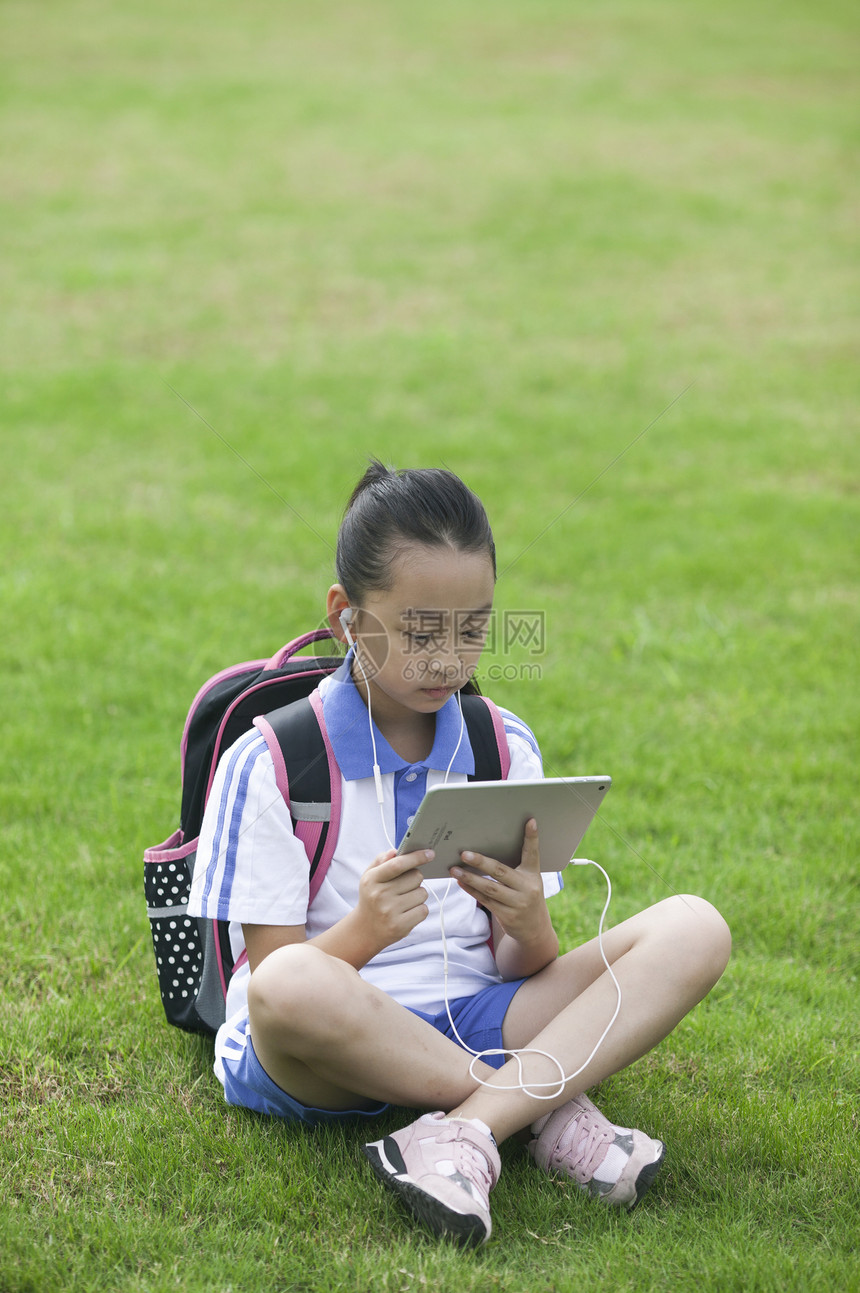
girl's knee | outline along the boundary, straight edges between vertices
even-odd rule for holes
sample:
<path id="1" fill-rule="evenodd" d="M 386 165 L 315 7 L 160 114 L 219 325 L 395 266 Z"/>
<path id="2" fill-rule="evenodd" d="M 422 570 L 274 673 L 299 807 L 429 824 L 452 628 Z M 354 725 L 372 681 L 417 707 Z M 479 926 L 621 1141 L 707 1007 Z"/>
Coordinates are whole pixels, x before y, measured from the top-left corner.
<path id="1" fill-rule="evenodd" d="M 683 894 L 668 900 L 675 906 L 675 914 L 680 926 L 673 935 L 679 939 L 679 951 L 683 950 L 685 956 L 698 966 L 705 977 L 713 984 L 719 979 L 727 965 L 731 952 L 732 941 L 729 926 L 718 910 L 708 901 L 696 895 Z"/>
<path id="2" fill-rule="evenodd" d="M 350 980 L 359 978 L 352 967 L 305 943 L 287 945 L 271 953 L 251 975 L 248 991 L 248 1004 L 253 1028 L 305 1028 L 310 1022 L 317 1026 L 323 1023 L 336 1003 L 342 1002 L 346 998 Z"/>

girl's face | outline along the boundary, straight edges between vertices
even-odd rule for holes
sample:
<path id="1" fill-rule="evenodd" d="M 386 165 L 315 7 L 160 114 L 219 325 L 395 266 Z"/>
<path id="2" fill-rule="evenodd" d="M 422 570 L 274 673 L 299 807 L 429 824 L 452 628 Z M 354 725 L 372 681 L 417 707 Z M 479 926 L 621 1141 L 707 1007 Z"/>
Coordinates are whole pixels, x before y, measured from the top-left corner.
<path id="1" fill-rule="evenodd" d="M 461 552 L 451 548 L 412 544 L 393 561 L 393 586 L 386 591 L 367 594 L 351 625 L 371 691 L 374 714 L 391 719 L 405 718 L 407 711 L 418 714 L 434 714 L 474 673 L 487 636 L 494 591 L 494 576 L 490 554 Z M 357 684 L 363 683 L 360 669 L 353 669 Z"/>

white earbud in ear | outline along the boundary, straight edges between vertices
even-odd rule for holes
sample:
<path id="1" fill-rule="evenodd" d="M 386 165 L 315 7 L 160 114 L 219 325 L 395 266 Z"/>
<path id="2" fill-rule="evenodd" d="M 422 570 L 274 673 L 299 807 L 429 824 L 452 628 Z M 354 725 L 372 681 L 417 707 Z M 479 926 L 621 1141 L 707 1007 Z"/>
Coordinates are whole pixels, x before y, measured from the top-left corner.
<path id="1" fill-rule="evenodd" d="M 355 643 L 348 625 L 352 622 L 354 612 L 352 607 L 346 606 L 339 616 L 339 622 L 344 632 L 347 644 L 354 649 Z"/>

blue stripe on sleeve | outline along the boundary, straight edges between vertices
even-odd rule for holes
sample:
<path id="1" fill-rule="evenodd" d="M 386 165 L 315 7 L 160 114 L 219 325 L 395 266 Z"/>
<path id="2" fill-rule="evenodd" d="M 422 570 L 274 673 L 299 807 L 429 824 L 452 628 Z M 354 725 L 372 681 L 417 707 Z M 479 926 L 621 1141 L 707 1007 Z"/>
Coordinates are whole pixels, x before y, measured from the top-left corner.
<path id="1" fill-rule="evenodd" d="M 226 907 L 229 901 L 235 867 L 235 844 L 238 839 L 239 824 L 247 797 L 247 788 L 250 772 L 257 756 L 266 749 L 264 738 L 254 729 L 233 749 L 227 769 L 218 806 L 218 813 L 202 900 L 202 909 L 205 913 L 221 857 L 227 808 L 238 767 L 239 771 L 239 781 L 231 812 L 224 872 L 218 904 L 218 919 L 226 919 Z M 245 756 L 250 752 L 253 756 L 245 760 Z"/>
<path id="2" fill-rule="evenodd" d="M 506 734 L 518 736 L 528 743 L 538 758 L 542 758 L 536 738 L 530 728 L 520 719 L 508 710 L 500 708 L 504 723 Z"/>

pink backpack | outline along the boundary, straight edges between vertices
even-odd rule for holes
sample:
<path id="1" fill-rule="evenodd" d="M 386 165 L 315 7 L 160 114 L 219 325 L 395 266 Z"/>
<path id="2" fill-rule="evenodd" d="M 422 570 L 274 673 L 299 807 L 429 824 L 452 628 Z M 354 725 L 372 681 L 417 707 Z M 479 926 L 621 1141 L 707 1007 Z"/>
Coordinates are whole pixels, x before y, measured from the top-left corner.
<path id="1" fill-rule="evenodd" d="M 325 726 L 317 684 L 343 664 L 342 656 L 299 656 L 301 649 L 333 636 L 328 629 L 309 632 L 282 647 L 271 659 L 241 663 L 217 673 L 200 689 L 189 710 L 181 742 L 182 793 L 179 828 L 165 841 L 144 851 L 144 888 L 153 941 L 161 997 L 168 1022 L 189 1031 L 213 1034 L 224 1020 L 227 987 L 234 968 L 228 922 L 190 917 L 187 908 L 201 822 L 220 756 L 244 732 L 255 726 L 265 738 L 273 759 L 278 786 L 289 808 L 295 833 L 305 846 L 310 864 L 312 901 L 334 854 L 340 822 L 340 776 Z M 461 693 L 464 716 L 476 764 L 472 780 L 506 779 L 511 760 L 500 714 L 495 705 L 482 695 Z"/>

